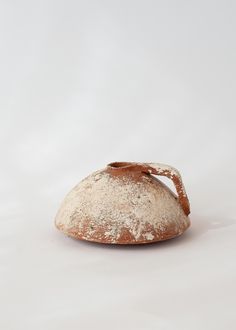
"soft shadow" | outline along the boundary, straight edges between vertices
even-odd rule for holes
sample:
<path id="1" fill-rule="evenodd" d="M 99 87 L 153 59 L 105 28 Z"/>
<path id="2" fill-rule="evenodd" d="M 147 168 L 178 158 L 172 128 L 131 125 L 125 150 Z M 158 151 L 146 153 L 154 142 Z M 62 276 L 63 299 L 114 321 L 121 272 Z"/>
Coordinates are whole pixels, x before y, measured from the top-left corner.
<path id="1" fill-rule="evenodd" d="M 138 250 L 143 249 L 141 250 L 157 249 L 186 244 L 188 244 L 195 241 L 199 236 L 203 235 L 209 231 L 213 230 L 217 230 L 234 225 L 236 225 L 236 219 L 229 219 L 213 217 L 209 217 L 197 215 L 191 217 L 191 225 L 189 229 L 183 234 L 179 237 L 164 241 L 145 244 L 130 245 L 108 244 L 87 241 L 77 240 L 74 238 L 69 238 L 77 244 L 84 244 L 93 248 L 121 250 Z"/>
<path id="2" fill-rule="evenodd" d="M 219 230 L 219 229 L 231 226 L 236 225 L 236 219 L 213 216 L 207 216 L 209 217 L 198 215 L 192 215 L 194 216 L 190 217 L 191 222 L 191 226 L 189 232 L 193 238 L 200 236 L 211 230 Z"/>

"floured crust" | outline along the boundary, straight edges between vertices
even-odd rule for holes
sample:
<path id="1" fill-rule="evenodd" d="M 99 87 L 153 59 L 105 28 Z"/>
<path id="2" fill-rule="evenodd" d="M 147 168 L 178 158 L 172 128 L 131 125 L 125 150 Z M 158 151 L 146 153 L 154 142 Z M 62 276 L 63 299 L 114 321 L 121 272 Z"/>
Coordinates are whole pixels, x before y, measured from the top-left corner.
<path id="1" fill-rule="evenodd" d="M 113 171 L 109 168 L 93 173 L 81 182 L 67 195 L 60 208 L 57 214 L 55 222 L 57 228 L 70 236 L 80 239 L 104 243 L 123 244 L 134 244 L 147 243 L 169 239 L 182 234 L 190 226 L 190 221 L 180 204 L 177 198 L 168 187 L 151 175 L 143 172 L 130 170 L 126 171 Z"/>

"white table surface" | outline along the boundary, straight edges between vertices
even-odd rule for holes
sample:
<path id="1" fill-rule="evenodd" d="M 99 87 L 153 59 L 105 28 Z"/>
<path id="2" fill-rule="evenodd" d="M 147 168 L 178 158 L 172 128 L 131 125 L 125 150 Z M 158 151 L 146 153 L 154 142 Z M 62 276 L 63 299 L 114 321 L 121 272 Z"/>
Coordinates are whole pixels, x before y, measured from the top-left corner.
<path id="1" fill-rule="evenodd" d="M 235 3 L 228 1 L 124 1 L 25 1 L 5 1 L 0 4 L 1 45 L 0 108 L 0 201 L 0 330 L 111 330 L 213 330 L 236 330 L 236 138 L 235 91 L 236 83 Z M 72 187 L 87 175 L 113 161 L 161 162 L 172 165 L 180 170 L 191 202 L 191 228 L 180 238 L 158 244 L 137 247 L 108 246 L 78 241 L 66 237 L 54 228 L 54 217 L 63 198 Z"/>

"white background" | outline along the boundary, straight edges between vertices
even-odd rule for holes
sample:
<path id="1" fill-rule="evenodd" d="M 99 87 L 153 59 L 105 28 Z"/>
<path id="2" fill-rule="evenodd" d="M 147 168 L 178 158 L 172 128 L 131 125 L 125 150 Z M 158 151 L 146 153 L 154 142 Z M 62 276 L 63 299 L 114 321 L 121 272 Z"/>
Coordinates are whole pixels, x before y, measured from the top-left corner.
<path id="1" fill-rule="evenodd" d="M 235 1 L 131 1 L 79 1 L 73 0 L 13 1 L 1 0 L 0 5 L 0 137 L 0 201 L 0 329 L 5 330 L 84 330 L 88 329 L 141 330 L 236 330 L 236 170 L 236 99 L 235 95 L 236 81 L 236 6 Z M 54 217 L 64 196 L 83 177 L 113 161 L 165 162 L 180 169 L 190 199 L 192 210 L 191 216 L 192 226 L 181 238 L 164 243 L 141 247 L 117 247 L 81 242 L 65 237 L 54 228 Z"/>

